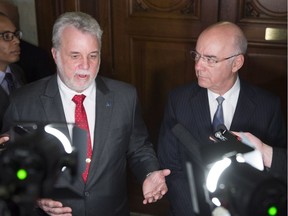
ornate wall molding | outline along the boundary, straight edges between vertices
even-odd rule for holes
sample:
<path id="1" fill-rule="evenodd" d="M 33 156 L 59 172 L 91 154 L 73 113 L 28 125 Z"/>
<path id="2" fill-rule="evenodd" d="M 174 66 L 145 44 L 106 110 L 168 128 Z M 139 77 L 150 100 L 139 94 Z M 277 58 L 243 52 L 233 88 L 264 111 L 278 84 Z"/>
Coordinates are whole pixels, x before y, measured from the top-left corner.
<path id="1" fill-rule="evenodd" d="M 198 1 L 194 0 L 135 0 L 133 1 L 132 6 L 133 4 L 134 11 L 140 12 L 163 13 L 169 13 L 190 14 L 194 14 L 196 10 L 197 4 Z"/>
<path id="2" fill-rule="evenodd" d="M 287 0 L 268 1 L 266 0 L 245 0 L 245 14 L 246 18 L 270 18 L 283 19 L 287 19 Z M 286 4 L 286 8 L 282 6 Z"/>

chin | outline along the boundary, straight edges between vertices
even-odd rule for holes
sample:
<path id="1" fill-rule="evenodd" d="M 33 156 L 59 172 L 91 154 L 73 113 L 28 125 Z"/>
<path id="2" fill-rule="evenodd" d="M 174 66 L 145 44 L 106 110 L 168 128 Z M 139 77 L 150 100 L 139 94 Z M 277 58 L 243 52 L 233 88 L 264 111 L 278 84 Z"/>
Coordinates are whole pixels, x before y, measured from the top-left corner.
<path id="1" fill-rule="evenodd" d="M 198 79 L 198 85 L 203 88 L 208 88 L 209 86 L 207 82 L 203 81 L 202 81 Z"/>

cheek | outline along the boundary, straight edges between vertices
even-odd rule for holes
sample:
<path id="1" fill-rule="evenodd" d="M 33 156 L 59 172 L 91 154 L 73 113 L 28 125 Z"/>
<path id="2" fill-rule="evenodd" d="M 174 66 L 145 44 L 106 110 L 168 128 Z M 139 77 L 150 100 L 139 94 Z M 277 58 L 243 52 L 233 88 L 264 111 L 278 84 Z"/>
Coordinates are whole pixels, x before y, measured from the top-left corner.
<path id="1" fill-rule="evenodd" d="M 210 76 L 208 77 L 210 77 L 210 81 L 213 83 L 216 83 L 222 80 L 225 75 L 223 72 L 224 71 L 220 68 L 216 69 L 217 68 L 212 68 L 214 69 L 209 71 Z"/>
<path id="2" fill-rule="evenodd" d="M 0 52 L 1 56 L 3 56 L 8 55 L 9 51 L 9 48 L 6 46 L 1 45 L 0 48 Z"/>
<path id="3" fill-rule="evenodd" d="M 90 63 L 90 67 L 91 71 L 94 71 L 92 72 L 96 71 L 97 72 L 99 68 L 100 64 L 100 59 L 96 59 L 98 60 L 93 61 Z"/>

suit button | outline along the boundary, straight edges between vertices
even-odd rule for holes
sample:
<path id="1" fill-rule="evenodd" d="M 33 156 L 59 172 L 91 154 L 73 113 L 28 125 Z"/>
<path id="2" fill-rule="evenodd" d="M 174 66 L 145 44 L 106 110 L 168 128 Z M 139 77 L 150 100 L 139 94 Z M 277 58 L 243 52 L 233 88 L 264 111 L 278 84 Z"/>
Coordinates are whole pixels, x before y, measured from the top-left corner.
<path id="1" fill-rule="evenodd" d="M 86 191 L 84 194 L 86 197 L 89 197 L 90 193 Z"/>

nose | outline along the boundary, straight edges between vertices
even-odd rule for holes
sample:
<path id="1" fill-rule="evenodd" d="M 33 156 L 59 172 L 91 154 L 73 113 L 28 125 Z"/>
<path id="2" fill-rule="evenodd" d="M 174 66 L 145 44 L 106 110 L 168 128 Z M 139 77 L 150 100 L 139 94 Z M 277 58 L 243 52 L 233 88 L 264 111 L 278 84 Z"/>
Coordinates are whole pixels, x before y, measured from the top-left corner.
<path id="1" fill-rule="evenodd" d="M 14 44 L 15 43 L 20 44 L 20 39 L 17 37 L 15 36 L 14 35 L 12 40 Z"/>
<path id="2" fill-rule="evenodd" d="M 203 66 L 203 59 L 201 58 L 197 59 L 199 60 L 195 60 L 195 70 L 201 69 Z"/>
<path id="3" fill-rule="evenodd" d="M 89 60 L 90 62 L 89 58 L 83 58 L 82 68 L 85 70 L 88 70 L 90 66 L 90 64 Z"/>

